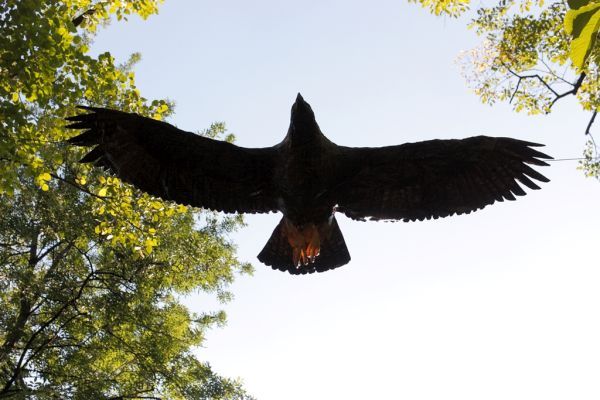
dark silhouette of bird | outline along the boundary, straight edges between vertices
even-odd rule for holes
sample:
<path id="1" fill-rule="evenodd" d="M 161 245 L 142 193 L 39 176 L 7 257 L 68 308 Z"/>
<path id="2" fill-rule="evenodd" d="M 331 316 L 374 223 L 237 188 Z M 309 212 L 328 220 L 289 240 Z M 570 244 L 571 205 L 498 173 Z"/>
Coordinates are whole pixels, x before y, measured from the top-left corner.
<path id="1" fill-rule="evenodd" d="M 510 138 L 478 136 L 459 140 L 433 140 L 376 148 L 355 148 L 336 145 L 323 135 L 308 104 L 299 93 L 291 110 L 291 122 L 286 136 L 280 144 L 265 148 L 246 148 L 183 131 L 167 123 L 129 113 L 97 107 L 80 107 L 91 112 L 66 118 L 73 122 L 68 128 L 86 130 L 69 140 L 72 145 L 95 146 L 82 160 L 107 169 L 123 180 L 154 196 L 188 205 L 230 213 L 257 213 L 280 212 L 284 215 L 257 259 L 275 269 L 295 274 L 321 272 L 348 264 L 350 256 L 335 216 L 336 211 L 356 220 L 392 220 L 413 221 L 471 213 L 497 201 L 510 200 L 526 194 L 519 183 L 531 189 L 540 189 L 533 180 L 548 182 L 547 178 L 528 165 L 548 166 L 543 160 L 552 158 L 532 148 L 544 145 Z"/>

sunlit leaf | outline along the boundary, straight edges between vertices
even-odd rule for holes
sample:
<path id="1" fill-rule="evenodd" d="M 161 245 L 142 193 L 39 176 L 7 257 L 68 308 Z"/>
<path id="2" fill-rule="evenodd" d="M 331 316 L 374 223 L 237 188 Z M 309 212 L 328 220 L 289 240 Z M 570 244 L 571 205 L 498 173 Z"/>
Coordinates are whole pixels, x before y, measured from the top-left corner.
<path id="1" fill-rule="evenodd" d="M 209 366 L 196 360 L 191 351 L 202 343 L 206 329 L 221 322 L 213 319 L 194 319 L 178 300 L 183 294 L 201 290 L 220 296 L 238 271 L 245 272 L 226 236 L 239 225 L 239 220 L 220 216 L 211 230 L 203 229 L 199 212 L 154 199 L 89 164 L 79 164 L 83 149 L 67 148 L 62 141 L 74 135 L 65 129 L 64 117 L 77 113 L 76 104 L 107 105 L 147 116 L 168 114 L 172 109 L 164 99 L 147 103 L 136 86 L 133 68 L 138 55 L 121 68 L 109 52 L 98 55 L 87 53 L 99 25 L 108 23 L 116 15 L 137 14 L 145 18 L 156 12 L 160 0 L 64 1 L 26 0 L 0 2 L 0 100 L 2 131 L 0 135 L 0 240 L 0 323 L 0 397 L 47 399 L 90 399 L 143 397 L 176 399 L 191 398 L 245 399 L 240 385 L 214 374 Z M 81 24 L 75 27 L 73 18 L 86 14 Z M 17 377 L 12 383 L 1 378 Z"/>
<path id="2" fill-rule="evenodd" d="M 584 66 L 590 54 L 596 43 L 600 26 L 600 2 L 589 2 L 589 4 L 576 9 L 572 9 L 567 12 L 565 18 L 565 30 L 572 37 L 570 55 L 572 61 L 575 66 L 580 69 Z"/>

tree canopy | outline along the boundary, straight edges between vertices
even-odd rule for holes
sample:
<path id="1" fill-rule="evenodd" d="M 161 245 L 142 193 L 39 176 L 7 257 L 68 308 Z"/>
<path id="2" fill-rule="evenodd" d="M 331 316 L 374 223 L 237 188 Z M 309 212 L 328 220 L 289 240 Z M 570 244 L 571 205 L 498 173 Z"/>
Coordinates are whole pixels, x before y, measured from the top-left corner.
<path id="1" fill-rule="evenodd" d="M 75 104 L 93 104 L 121 109 L 160 119 L 172 113 L 171 104 L 164 100 L 147 101 L 136 87 L 133 66 L 140 55 L 135 55 L 126 63 L 119 66 L 108 52 L 93 58 L 88 50 L 98 25 L 136 13 L 145 18 L 157 11 L 160 0 L 125 0 L 103 1 L 81 0 L 23 0 L 18 2 L 0 1 L 0 194 L 0 305 L 0 397 L 85 399 L 94 398 L 195 398 L 239 399 L 248 397 L 238 381 L 220 377 L 195 357 L 192 350 L 202 343 L 207 328 L 224 323 L 225 313 L 218 311 L 195 315 L 180 303 L 180 296 L 196 291 L 210 292 L 225 302 L 232 296 L 226 289 L 237 273 L 251 272 L 249 266 L 239 262 L 227 235 L 242 224 L 240 216 L 226 217 L 169 203 L 145 194 L 96 169 L 77 163 L 83 154 L 65 146 L 63 142 L 72 132 L 65 131 L 63 117 L 76 114 Z M 225 137 L 224 124 L 215 124 L 200 134 Z"/>
<path id="2" fill-rule="evenodd" d="M 478 47 L 464 53 L 460 58 L 463 73 L 469 85 L 484 103 L 493 104 L 498 101 L 509 101 L 516 111 L 524 111 L 531 114 L 550 113 L 558 101 L 568 96 L 575 96 L 582 109 L 590 113 L 588 120 L 573 124 L 573 130 L 589 136 L 581 166 L 587 175 L 600 178 L 600 162 L 592 134 L 592 128 L 600 106 L 600 47 L 597 42 L 600 26 L 600 0 L 588 0 L 549 1 L 541 0 L 499 0 L 487 5 L 472 3 L 468 0 L 414 0 L 435 14 L 457 17 L 468 12 L 473 16 L 469 26 L 484 39 Z"/>

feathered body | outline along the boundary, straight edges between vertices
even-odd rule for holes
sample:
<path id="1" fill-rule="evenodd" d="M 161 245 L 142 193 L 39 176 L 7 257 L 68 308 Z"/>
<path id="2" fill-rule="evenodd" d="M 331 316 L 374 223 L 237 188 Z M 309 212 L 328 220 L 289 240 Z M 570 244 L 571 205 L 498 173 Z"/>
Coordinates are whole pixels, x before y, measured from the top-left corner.
<path id="1" fill-rule="evenodd" d="M 226 212 L 255 213 L 280 211 L 283 217 L 258 257 L 260 261 L 274 268 L 294 274 L 320 272 L 347 264 L 350 256 L 335 217 L 336 211 L 358 220 L 422 220 L 472 212 L 493 203 L 525 194 L 519 183 L 531 189 L 540 189 L 532 180 L 549 181 L 527 164 L 547 165 L 542 159 L 551 158 L 533 148 L 541 145 L 510 138 L 475 137 L 459 140 L 434 140 L 377 148 L 354 148 L 336 145 L 323 135 L 308 104 L 299 94 L 292 108 L 290 127 L 282 143 L 266 148 L 245 148 L 182 131 L 166 123 L 136 115 L 108 109 L 84 107 L 92 113 L 70 117 L 72 129 L 87 129 L 84 133 L 71 139 L 71 144 L 96 147 L 82 159 L 108 169 L 124 180 L 151 194 L 181 203 Z"/>

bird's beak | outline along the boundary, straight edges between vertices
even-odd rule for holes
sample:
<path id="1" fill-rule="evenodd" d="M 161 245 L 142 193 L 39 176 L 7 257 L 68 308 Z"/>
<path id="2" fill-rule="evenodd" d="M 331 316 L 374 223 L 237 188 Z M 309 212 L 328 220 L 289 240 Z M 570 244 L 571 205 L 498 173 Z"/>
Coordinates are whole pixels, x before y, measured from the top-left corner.
<path id="1" fill-rule="evenodd" d="M 310 106 L 303 98 L 299 92 L 296 99 L 296 100 L 292 107 L 291 112 L 291 116 L 292 122 L 296 125 L 304 123 L 314 122 L 314 114 Z"/>
<path id="2" fill-rule="evenodd" d="M 297 110 L 295 111 L 310 109 L 310 107 L 309 105 L 304 99 L 300 93 L 299 92 L 293 105 L 293 110 Z"/>

